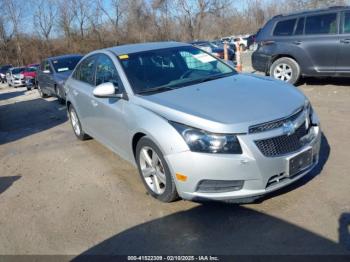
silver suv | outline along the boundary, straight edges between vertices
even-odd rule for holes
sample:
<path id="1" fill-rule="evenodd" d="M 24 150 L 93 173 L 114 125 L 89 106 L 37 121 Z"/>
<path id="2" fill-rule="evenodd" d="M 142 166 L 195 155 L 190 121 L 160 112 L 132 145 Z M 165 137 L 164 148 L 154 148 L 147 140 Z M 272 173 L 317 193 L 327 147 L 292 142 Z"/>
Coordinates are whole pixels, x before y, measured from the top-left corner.
<path id="1" fill-rule="evenodd" d="M 124 158 L 137 166 L 143 182 L 150 194 L 161 201 L 170 202 L 180 197 L 191 200 L 231 200 L 238 201 L 256 198 L 294 182 L 310 171 L 318 162 L 321 132 L 318 119 L 306 97 L 294 86 L 273 79 L 252 75 L 239 74 L 229 65 L 202 50 L 185 43 L 169 42 L 165 43 L 150 43 L 120 46 L 93 52 L 83 58 L 65 84 L 67 95 L 67 107 L 72 126 L 76 136 L 82 140 L 91 136 Z"/>

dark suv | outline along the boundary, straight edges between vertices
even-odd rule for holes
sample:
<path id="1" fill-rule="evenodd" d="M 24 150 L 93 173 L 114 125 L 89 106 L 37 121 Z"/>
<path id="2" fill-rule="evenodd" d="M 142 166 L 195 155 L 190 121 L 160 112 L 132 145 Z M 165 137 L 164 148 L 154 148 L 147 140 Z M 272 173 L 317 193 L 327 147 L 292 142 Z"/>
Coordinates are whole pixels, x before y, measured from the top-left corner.
<path id="1" fill-rule="evenodd" d="M 258 49 L 252 54 L 252 64 L 255 70 L 263 72 L 273 77 L 293 84 L 296 83 L 301 76 L 309 76 L 313 77 L 322 76 L 350 76 L 350 6 L 346 7 L 334 7 L 285 15 L 278 15 L 269 20 L 261 30 L 257 36 Z"/>

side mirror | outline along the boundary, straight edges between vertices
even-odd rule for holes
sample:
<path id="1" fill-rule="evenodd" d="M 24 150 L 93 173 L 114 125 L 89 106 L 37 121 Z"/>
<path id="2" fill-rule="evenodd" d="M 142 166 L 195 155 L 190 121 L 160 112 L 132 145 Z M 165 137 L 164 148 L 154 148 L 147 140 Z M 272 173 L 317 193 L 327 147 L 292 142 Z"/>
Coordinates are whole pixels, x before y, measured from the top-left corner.
<path id="1" fill-rule="evenodd" d="M 48 74 L 52 73 L 49 71 L 51 70 L 44 70 L 43 73 Z"/>
<path id="2" fill-rule="evenodd" d="M 105 82 L 107 83 L 103 83 L 95 87 L 93 91 L 93 95 L 96 97 L 103 98 L 123 98 L 123 94 L 118 94 L 119 89 L 118 88 L 116 85 L 110 82 Z"/>

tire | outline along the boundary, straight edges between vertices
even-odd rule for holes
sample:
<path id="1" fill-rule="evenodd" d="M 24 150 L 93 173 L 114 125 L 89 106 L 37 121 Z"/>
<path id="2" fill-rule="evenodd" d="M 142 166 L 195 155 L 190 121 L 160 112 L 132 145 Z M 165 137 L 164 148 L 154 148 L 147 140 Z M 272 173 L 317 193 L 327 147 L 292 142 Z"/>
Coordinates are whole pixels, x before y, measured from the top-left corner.
<path id="1" fill-rule="evenodd" d="M 38 92 L 41 98 L 44 98 L 48 96 L 42 91 L 42 90 L 39 84 L 38 87 Z"/>
<path id="2" fill-rule="evenodd" d="M 77 114 L 73 106 L 71 104 L 68 109 L 68 113 L 69 117 L 74 133 L 79 140 L 87 140 L 89 137 L 83 130 L 79 119 Z"/>
<path id="3" fill-rule="evenodd" d="M 160 201 L 169 203 L 178 199 L 179 197 L 177 192 L 175 183 L 173 177 L 170 172 L 169 168 L 165 160 L 161 151 L 153 141 L 148 138 L 149 137 L 144 136 L 138 141 L 136 148 L 136 160 L 140 176 L 149 194 Z M 145 159 L 144 154 L 148 154 L 148 162 Z M 153 171 L 146 172 L 144 171 L 148 169 L 153 169 Z M 156 164 L 153 163 L 155 157 L 159 157 L 155 159 L 157 160 Z M 143 175 L 147 173 L 153 173 L 150 175 Z M 152 162 L 152 166 L 147 163 Z M 154 186 L 157 182 L 158 187 Z M 165 181 L 165 184 L 161 181 Z"/>
<path id="4" fill-rule="evenodd" d="M 293 59 L 288 57 L 282 57 L 273 62 L 273 63 L 270 68 L 270 76 L 276 79 L 292 84 L 296 84 L 298 81 L 300 77 L 300 67 L 298 63 Z"/>
<path id="5" fill-rule="evenodd" d="M 29 92 L 31 89 L 31 87 L 27 86 L 26 87 Z"/>

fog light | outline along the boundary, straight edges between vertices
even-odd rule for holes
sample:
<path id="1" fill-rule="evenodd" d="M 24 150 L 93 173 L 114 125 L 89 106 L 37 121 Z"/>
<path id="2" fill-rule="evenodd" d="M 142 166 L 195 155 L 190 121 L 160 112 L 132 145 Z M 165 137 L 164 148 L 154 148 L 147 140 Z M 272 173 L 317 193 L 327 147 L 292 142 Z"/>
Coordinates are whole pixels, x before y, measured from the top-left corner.
<path id="1" fill-rule="evenodd" d="M 185 182 L 187 181 L 187 176 L 184 175 L 180 173 L 176 173 L 176 179 L 180 181 Z"/>
<path id="2" fill-rule="evenodd" d="M 244 184 L 244 180 L 203 180 L 198 183 L 197 188 L 197 192 L 210 193 L 218 193 L 236 191 L 241 190 Z"/>

